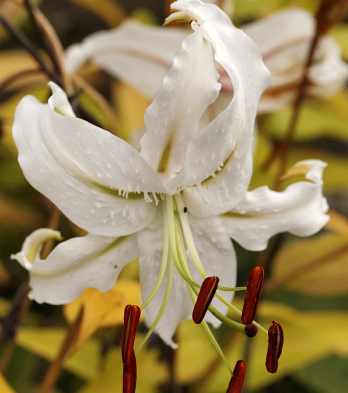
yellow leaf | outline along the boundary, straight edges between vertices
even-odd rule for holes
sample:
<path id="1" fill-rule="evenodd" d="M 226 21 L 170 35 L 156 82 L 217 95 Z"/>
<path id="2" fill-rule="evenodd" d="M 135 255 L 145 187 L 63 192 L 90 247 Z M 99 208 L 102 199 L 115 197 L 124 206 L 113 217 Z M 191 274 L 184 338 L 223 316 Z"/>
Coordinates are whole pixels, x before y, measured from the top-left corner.
<path id="1" fill-rule="evenodd" d="M 137 393 L 148 393 L 157 391 L 156 387 L 168 380 L 168 375 L 167 366 L 164 362 L 160 362 L 158 358 L 158 351 L 144 347 L 137 355 Z M 120 350 L 119 349 L 110 351 L 104 369 L 100 370 L 97 376 L 79 391 L 79 393 L 110 393 L 121 392 L 122 388 L 122 369 L 123 369 Z M 144 336 L 140 334 L 138 334 L 136 339 L 135 346 L 139 345 L 140 341 Z"/>
<path id="2" fill-rule="evenodd" d="M 2 375 L 0 373 L 0 392 L 3 393 L 15 393 L 15 392 L 10 386 Z"/>
<path id="3" fill-rule="evenodd" d="M 22 327 L 19 330 L 17 338 L 18 345 L 37 355 L 51 361 L 56 357 L 67 333 L 67 329 L 55 328 Z M 83 379 L 88 379 L 92 378 L 96 375 L 99 363 L 100 351 L 100 343 L 96 340 L 90 339 L 70 358 L 65 361 L 64 368 L 75 374 Z"/>
<path id="4" fill-rule="evenodd" d="M 348 160 L 346 157 L 333 154 L 323 150 L 311 148 L 293 146 L 290 151 L 288 163 L 288 168 L 300 161 L 308 159 L 319 159 L 326 162 L 329 165 L 324 169 L 323 178 L 323 186 L 324 192 L 338 192 L 348 187 L 348 178 L 347 174 Z M 256 162 L 254 166 L 253 176 L 249 188 L 250 190 L 267 184 L 271 189 L 273 186 L 275 177 L 278 172 L 279 159 L 277 160 L 267 172 L 259 165 Z M 283 183 L 284 188 L 287 184 Z M 302 178 L 297 180 L 303 180 Z"/>
<path id="5" fill-rule="evenodd" d="M 112 97 L 114 105 L 117 109 L 118 114 L 122 127 L 121 132 L 121 137 L 127 141 L 130 142 L 132 138 L 132 134 L 144 126 L 144 114 L 150 103 L 150 101 L 137 92 L 133 87 L 121 82 L 114 82 L 112 86 Z"/>
<path id="6" fill-rule="evenodd" d="M 42 216 L 14 200 L 6 197 L 0 194 L 0 223 L 4 223 L 8 225 L 13 225 L 26 230 L 32 230 L 44 225 L 45 222 Z"/>
<path id="7" fill-rule="evenodd" d="M 2 129 L 3 133 L 2 140 L 3 145 L 14 154 L 17 155 L 17 150 L 13 141 L 12 134 L 12 127 L 14 115 L 15 110 L 19 102 L 24 96 L 28 95 L 32 95 L 39 99 L 42 102 L 47 102 L 47 98 L 49 93 L 49 88 L 46 83 L 42 86 L 29 89 L 23 89 L 18 94 L 12 95 L 10 99 L 0 105 L 0 119 L 2 123 Z"/>
<path id="8" fill-rule="evenodd" d="M 263 302 L 258 309 L 258 321 L 268 328 L 274 319 L 281 323 L 284 329 L 284 335 L 285 339 L 283 352 L 279 360 L 279 367 L 276 374 L 271 374 L 266 371 L 265 364 L 267 349 L 267 335 L 260 331 L 255 338 L 251 339 L 251 361 L 248 367 L 248 378 L 251 390 L 261 389 L 268 385 L 272 384 L 297 370 L 301 369 L 314 362 L 333 354 L 348 356 L 348 342 L 346 338 L 346 328 L 348 321 L 348 313 L 324 311 L 316 312 L 300 312 L 288 306 L 279 303 Z M 216 373 L 200 388 L 200 393 L 220 393 L 226 390 L 230 377 L 229 372 L 221 360 Z M 246 337 L 240 334 L 225 351 L 227 357 L 233 366 L 238 359 L 243 359 Z M 209 368 L 204 372 L 209 373 Z"/>
<path id="9" fill-rule="evenodd" d="M 7 300 L 3 298 L 0 298 L 0 317 L 4 317 L 8 312 L 11 306 L 10 302 Z"/>
<path id="10" fill-rule="evenodd" d="M 181 384 L 186 384 L 200 377 L 207 368 L 216 355 L 216 351 L 210 342 L 203 329 L 202 326 L 194 324 L 192 321 L 184 321 L 179 325 L 178 334 L 178 340 L 179 346 L 177 350 L 177 359 L 176 363 L 178 380 L 179 380 Z"/>
<path id="11" fill-rule="evenodd" d="M 346 270 L 348 254 L 348 248 L 347 237 L 335 234 L 327 233 L 318 236 L 312 239 L 297 240 L 283 247 L 276 257 L 273 266 L 271 281 L 267 284 L 266 289 L 271 290 L 282 286 L 299 292 L 313 295 L 334 296 L 344 294 L 348 292 L 348 281 L 345 274 Z"/>
<path id="12" fill-rule="evenodd" d="M 330 230 L 335 233 L 338 234 L 348 237 L 348 218 L 345 216 L 335 211 L 331 210 L 329 210 L 328 214 L 330 215 L 330 219 L 326 225 L 325 228 Z"/>
<path id="13" fill-rule="evenodd" d="M 29 69 L 38 69 L 38 65 L 32 57 L 27 51 L 19 49 L 13 50 L 8 50 L 0 52 L 0 62 L 1 66 L 0 71 L 0 86 L 3 81 L 11 76 Z M 16 88 L 21 87 L 30 82 L 35 82 L 45 80 L 43 76 L 39 74 L 34 74 L 20 78 L 11 84 L 11 88 Z"/>
<path id="14" fill-rule="evenodd" d="M 342 56 L 346 61 L 348 58 L 348 26 L 345 24 L 341 24 L 337 26 L 336 26 L 330 31 L 330 35 L 334 37 L 334 38 L 338 43 L 342 50 Z"/>
<path id="15" fill-rule="evenodd" d="M 84 309 L 83 320 L 74 345 L 72 352 L 76 351 L 86 340 L 94 334 L 98 328 L 123 324 L 124 307 L 128 304 L 140 305 L 140 287 L 138 282 L 127 280 L 118 280 L 114 287 L 107 292 L 102 293 L 93 288 L 87 288 L 84 292 L 78 299 L 64 307 L 64 313 L 67 320 L 71 323 L 75 320 L 82 306 Z"/>
<path id="16" fill-rule="evenodd" d="M 321 137 L 328 137 L 346 141 L 348 140 L 347 126 L 348 118 L 348 93 L 345 91 L 331 98 L 325 99 L 307 99 L 301 108 L 299 120 L 296 127 L 295 141 L 306 141 L 320 138 Z M 265 131 L 274 137 L 280 139 L 284 138 L 290 119 L 292 111 L 290 107 L 283 110 L 267 116 L 264 121 L 262 127 Z"/>
<path id="17" fill-rule="evenodd" d="M 99 1 L 91 0 L 69 0 L 75 3 L 82 7 L 87 9 L 97 15 L 103 20 L 111 27 L 117 27 L 120 23 L 126 16 L 124 9 L 116 1 L 110 0 L 97 0 Z"/>
<path id="18" fill-rule="evenodd" d="M 63 367 L 81 378 L 89 381 L 80 393 L 111 393 L 121 391 L 122 387 L 122 367 L 121 352 L 119 347 L 114 348 L 109 351 L 106 359 L 104 368 L 100 368 L 100 356 L 101 350 L 100 343 L 95 339 L 91 338 L 70 358 L 65 361 Z M 66 334 L 66 329 L 42 328 L 20 328 L 18 335 L 18 345 L 47 360 L 52 361 L 57 354 Z M 147 393 L 156 391 L 155 387 L 167 380 L 167 366 L 158 360 L 158 351 L 144 347 L 137 356 L 138 372 L 138 380 L 137 393 Z M 145 335 L 137 334 L 135 345 L 136 348 L 139 344 Z"/>

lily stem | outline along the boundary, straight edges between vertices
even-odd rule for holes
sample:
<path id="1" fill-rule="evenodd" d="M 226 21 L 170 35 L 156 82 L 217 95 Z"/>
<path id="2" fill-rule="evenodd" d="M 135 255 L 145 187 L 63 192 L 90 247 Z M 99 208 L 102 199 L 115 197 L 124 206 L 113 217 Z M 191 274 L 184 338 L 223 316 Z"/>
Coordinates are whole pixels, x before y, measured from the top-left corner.
<path id="1" fill-rule="evenodd" d="M 54 361 L 49 368 L 46 374 L 42 384 L 40 387 L 39 393 L 49 393 L 55 385 L 58 378 L 67 354 L 72 345 L 79 330 L 82 322 L 83 314 L 83 308 L 81 308 L 80 311 L 72 325 L 70 327 L 58 353 Z"/>
<path id="2" fill-rule="evenodd" d="M 293 106 L 293 110 L 286 134 L 285 138 L 281 142 L 277 144 L 264 164 L 264 168 L 267 170 L 272 164 L 276 158 L 280 157 L 280 165 L 276 177 L 274 189 L 278 190 L 280 186 L 280 177 L 285 171 L 287 165 L 289 150 L 296 132 L 296 128 L 299 118 L 303 102 L 306 96 L 306 89 L 308 82 L 309 69 L 312 63 L 315 51 L 319 41 L 320 36 L 320 32 L 317 25 L 315 33 L 311 42 L 303 72 L 302 77 Z"/>
<path id="3" fill-rule="evenodd" d="M 5 28 L 13 39 L 26 49 L 37 62 L 50 79 L 60 85 L 61 85 L 60 77 L 53 72 L 48 68 L 42 57 L 40 53 L 37 49 L 27 37 L 23 34 L 5 17 L 0 13 L 0 21 Z"/>

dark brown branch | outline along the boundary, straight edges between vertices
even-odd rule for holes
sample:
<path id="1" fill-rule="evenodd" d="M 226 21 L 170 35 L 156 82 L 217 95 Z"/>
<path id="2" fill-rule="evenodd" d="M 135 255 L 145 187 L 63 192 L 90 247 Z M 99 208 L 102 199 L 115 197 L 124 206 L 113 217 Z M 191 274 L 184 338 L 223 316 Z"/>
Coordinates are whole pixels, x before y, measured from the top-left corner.
<path id="1" fill-rule="evenodd" d="M 51 80 L 56 82 L 57 84 L 62 85 L 59 77 L 47 67 L 41 55 L 37 49 L 27 37 L 23 34 L 5 17 L 0 13 L 0 21 L 14 40 L 16 41 L 28 51 L 37 62 L 43 71 L 48 75 Z"/>

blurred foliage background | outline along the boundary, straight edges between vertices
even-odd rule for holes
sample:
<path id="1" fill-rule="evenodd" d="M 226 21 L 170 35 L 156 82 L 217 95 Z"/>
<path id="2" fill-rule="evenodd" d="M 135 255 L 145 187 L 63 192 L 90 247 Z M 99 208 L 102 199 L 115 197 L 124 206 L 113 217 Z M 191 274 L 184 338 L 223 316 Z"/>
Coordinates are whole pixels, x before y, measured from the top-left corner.
<path id="1" fill-rule="evenodd" d="M 329 163 L 324 175 L 324 192 L 329 202 L 331 219 L 325 229 L 312 238 L 300 239 L 285 233 L 273 238 L 266 252 L 252 253 L 235 244 L 238 263 L 238 285 L 245 285 L 251 267 L 258 263 L 266 267 L 266 281 L 258 316 L 259 321 L 267 326 L 273 318 L 281 322 L 285 331 L 285 345 L 277 375 L 268 374 L 265 368 L 266 340 L 261 334 L 251 341 L 223 326 L 216 332 L 216 337 L 233 365 L 238 358 L 246 358 L 248 370 L 245 392 L 274 393 L 278 392 L 321 393 L 346 393 L 348 384 L 348 273 L 348 93 L 346 89 L 330 99 L 308 98 L 304 101 L 289 157 L 289 165 L 302 159 L 317 158 Z M 68 331 L 68 323 L 73 323 L 81 304 L 85 304 L 85 312 L 73 353 L 64 363 L 53 393 L 101 393 L 122 392 L 122 366 L 119 346 L 124 304 L 139 302 L 139 290 L 136 261 L 126 268 L 111 293 L 104 295 L 88 289 L 82 298 L 65 308 L 47 305 L 30 304 L 21 324 L 17 326 L 19 309 L 24 295 L 17 290 L 27 281 L 27 272 L 11 259 L 10 255 L 20 250 L 24 238 L 33 230 L 47 225 L 51 218 L 52 205 L 27 184 L 19 167 L 11 134 L 14 110 L 21 97 L 31 93 L 46 102 L 48 96 L 47 79 L 41 75 L 31 75 L 17 80 L 1 89 L 0 94 L 0 316 L 3 322 L 0 349 L 0 368 L 5 378 L 0 378 L 0 392 L 37 393 L 51 362 L 55 360 Z M 179 349 L 174 352 L 166 347 L 154 335 L 138 357 L 138 393 L 173 392 L 220 393 L 225 391 L 229 379 L 228 372 L 201 329 L 188 320 L 180 325 L 177 335 Z M 169 6 L 165 0 L 34 0 L 51 24 L 65 48 L 98 30 L 117 27 L 125 17 L 132 17 L 149 24 L 162 24 Z M 125 83 L 114 79 L 90 63 L 81 69 L 80 74 L 102 94 L 110 104 L 112 112 L 107 115 L 94 96 L 84 95 L 81 99 L 84 116 L 105 128 L 116 127 L 122 137 L 129 139 L 132 131 L 143 124 L 143 113 L 150 102 Z M 279 163 L 275 161 L 267 171 L 262 164 L 279 140 L 284 138 L 291 114 L 291 107 L 274 113 L 260 115 L 258 119 L 259 134 L 255 153 L 254 176 L 250 188 L 265 184 L 273 186 Z M 268 15 L 282 8 L 298 5 L 314 13 L 318 3 L 314 0 L 236 0 L 232 19 L 237 26 Z M 35 63 L 28 53 L 8 35 L 0 24 L 0 84 L 11 75 Z M 41 47 L 27 11 L 17 1 L 1 0 L 0 11 L 19 29 L 37 45 Z M 348 25 L 343 21 L 330 31 L 341 47 L 343 60 L 348 61 Z M 80 232 L 63 216 L 58 227 L 66 240 Z M 137 341 L 147 332 L 142 324 Z M 236 295 L 236 305 L 240 306 L 244 297 Z"/>

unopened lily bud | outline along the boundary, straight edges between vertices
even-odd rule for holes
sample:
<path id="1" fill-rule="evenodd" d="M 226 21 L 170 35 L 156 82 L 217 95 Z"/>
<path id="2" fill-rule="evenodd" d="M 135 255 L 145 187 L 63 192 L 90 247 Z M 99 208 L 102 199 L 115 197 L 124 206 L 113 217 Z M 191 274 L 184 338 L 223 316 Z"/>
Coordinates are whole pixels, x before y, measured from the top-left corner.
<path id="1" fill-rule="evenodd" d="M 197 299 L 196 303 L 193 310 L 192 317 L 193 321 L 197 324 L 201 323 L 204 318 L 207 311 L 213 299 L 217 289 L 218 288 L 219 278 L 215 276 L 211 277 L 207 277 L 203 282 L 199 293 Z"/>
<path id="2" fill-rule="evenodd" d="M 227 390 L 226 393 L 239 393 L 242 391 L 246 370 L 246 365 L 244 361 L 242 360 L 237 361 L 237 362 L 233 372 L 232 378 L 231 379 Z"/>
<path id="3" fill-rule="evenodd" d="M 124 316 L 124 325 L 122 338 L 121 349 L 123 365 L 123 393 L 135 393 L 136 388 L 137 370 L 136 363 L 136 359 L 134 351 L 134 344 L 136 332 L 139 323 L 140 317 L 141 312 L 139 307 L 134 305 L 127 305 L 125 309 Z"/>
<path id="4" fill-rule="evenodd" d="M 266 360 L 266 367 L 268 372 L 273 373 L 277 372 L 278 366 L 278 360 L 281 355 L 284 341 L 284 335 L 283 330 L 281 326 L 278 322 L 274 321 L 272 325 L 268 331 L 268 348 Z"/>
<path id="5" fill-rule="evenodd" d="M 246 325 L 251 324 L 255 317 L 262 289 L 264 277 L 264 271 L 263 267 L 256 266 L 252 269 L 249 275 L 244 303 L 242 313 L 242 322 Z"/>

